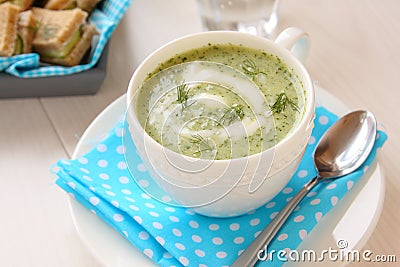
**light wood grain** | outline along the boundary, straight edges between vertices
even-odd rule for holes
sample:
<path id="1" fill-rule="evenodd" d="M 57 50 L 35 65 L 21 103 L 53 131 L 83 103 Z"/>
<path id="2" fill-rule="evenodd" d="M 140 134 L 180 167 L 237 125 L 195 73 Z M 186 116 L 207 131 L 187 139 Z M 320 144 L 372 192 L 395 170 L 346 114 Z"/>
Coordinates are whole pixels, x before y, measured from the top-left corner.
<path id="1" fill-rule="evenodd" d="M 116 98 L 125 92 L 130 78 L 134 70 L 147 55 L 166 42 L 183 35 L 200 31 L 200 22 L 194 1 L 180 0 L 135 0 L 113 36 L 110 47 L 106 80 L 98 93 L 93 96 L 84 96 L 15 100 L 0 100 L 0 177 L 2 192 L 0 196 L 0 208 L 2 215 L 0 222 L 0 266 L 75 266 L 79 267 L 100 266 L 78 239 L 70 217 L 65 196 L 54 184 L 53 178 L 49 172 L 49 166 L 61 158 L 70 156 L 83 132 L 97 114 Z M 400 121 L 397 117 L 400 97 L 399 83 L 400 39 L 400 3 L 396 0 L 282 0 L 279 30 L 289 26 L 297 26 L 307 31 L 311 35 L 312 47 L 306 65 L 313 79 L 322 87 L 336 96 L 352 109 L 368 109 L 375 113 L 381 125 L 389 133 L 389 139 L 382 150 L 380 160 L 386 175 L 386 195 L 382 214 L 375 231 L 365 247 L 377 254 L 396 254 L 400 263 L 400 168 L 398 152 L 400 148 Z M 352 266 L 365 266 L 363 262 Z M 154 28 L 154 21 L 159 23 Z"/>
<path id="2" fill-rule="evenodd" d="M 96 264 L 91 255 L 87 253 L 79 241 L 68 210 L 68 204 L 64 195 L 54 184 L 54 177 L 50 176 L 50 166 L 55 163 L 57 159 L 66 157 L 63 147 L 40 103 L 38 100 L 0 100 L 0 179 L 1 183 L 0 204 L 1 217 L 0 226 L 0 266 L 7 266 L 48 266 L 79 266 L 83 260 L 89 264 Z M 78 245 L 70 246 L 71 242 Z"/>
<path id="3" fill-rule="evenodd" d="M 294 25 L 304 29 L 311 35 L 312 47 L 307 66 L 313 79 L 320 85 L 343 101 L 346 105 L 353 109 L 369 109 L 376 115 L 379 122 L 389 135 L 389 139 L 381 153 L 381 163 L 386 175 L 386 193 L 383 211 L 375 231 L 365 247 L 376 253 L 397 255 L 400 262 L 400 214 L 398 210 L 400 206 L 400 184 L 399 177 L 400 169 L 398 152 L 400 148 L 400 141 L 398 137 L 400 132 L 400 122 L 397 118 L 400 93 L 398 87 L 400 80 L 399 70 L 400 54 L 399 50 L 400 44 L 400 21 L 397 16 L 400 12 L 400 4 L 396 1 L 362 1 L 351 0 L 319 1 L 307 0 L 301 1 L 287 0 L 282 2 L 280 29 Z M 359 263 L 353 265 L 362 267 L 364 263 Z"/>

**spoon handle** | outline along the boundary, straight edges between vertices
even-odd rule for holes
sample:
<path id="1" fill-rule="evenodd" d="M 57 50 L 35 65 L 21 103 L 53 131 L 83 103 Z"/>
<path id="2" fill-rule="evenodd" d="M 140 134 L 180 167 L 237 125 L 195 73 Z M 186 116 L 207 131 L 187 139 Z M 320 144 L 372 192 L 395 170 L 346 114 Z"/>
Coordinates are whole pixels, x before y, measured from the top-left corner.
<path id="1" fill-rule="evenodd" d="M 317 176 L 312 179 L 306 184 L 303 187 L 290 201 L 278 214 L 270 223 L 259 235 L 233 263 L 230 267 L 250 267 L 254 266 L 256 262 L 260 259 L 266 260 L 267 255 L 268 251 L 265 251 L 269 244 L 272 240 L 281 227 L 285 222 L 289 216 L 297 206 L 302 199 L 320 182 L 321 178 Z"/>

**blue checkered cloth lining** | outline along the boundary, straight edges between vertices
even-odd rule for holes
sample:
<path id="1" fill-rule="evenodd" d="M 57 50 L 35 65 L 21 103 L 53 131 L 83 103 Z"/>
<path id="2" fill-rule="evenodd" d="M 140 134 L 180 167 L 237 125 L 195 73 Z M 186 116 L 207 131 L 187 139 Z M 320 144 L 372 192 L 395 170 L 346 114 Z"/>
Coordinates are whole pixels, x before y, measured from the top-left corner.
<path id="1" fill-rule="evenodd" d="M 91 59 L 89 63 L 72 67 L 54 66 L 40 66 L 39 61 L 39 54 L 34 53 L 18 55 L 11 57 L 0 57 L 0 70 L 17 77 L 26 78 L 31 78 L 68 75 L 88 70 L 93 67 L 98 61 L 104 48 L 118 24 L 124 15 L 132 0 L 106 0 L 90 14 L 89 23 L 93 24 L 100 33 L 96 47 L 92 49 L 90 57 Z"/>
<path id="2" fill-rule="evenodd" d="M 144 190 L 148 190 L 155 185 L 143 163 L 137 154 L 129 134 L 123 135 L 129 131 L 122 120 L 111 130 L 107 138 L 98 144 L 89 152 L 74 160 L 62 160 L 57 163 L 58 185 L 83 205 L 115 229 L 136 247 L 160 266 L 226 266 L 232 263 L 238 256 L 269 223 L 285 205 L 302 187 L 305 183 L 316 175 L 312 157 L 314 149 L 322 135 L 337 119 L 335 115 L 320 106 L 316 111 L 315 126 L 304 156 L 296 172 L 284 189 L 274 198 L 258 209 L 242 216 L 222 219 L 202 216 L 194 213 L 189 209 L 168 205 L 150 197 Z M 343 198 L 373 162 L 377 152 L 384 143 L 387 137 L 384 132 L 379 131 L 374 148 L 366 162 L 356 171 L 341 179 L 321 183 L 301 202 L 298 209 L 293 213 L 270 245 L 270 251 L 288 251 L 296 249 L 302 241 L 325 215 Z M 284 262 L 275 257 L 271 261 L 259 262 L 258 266 L 281 266 Z M 122 140 L 123 136 L 127 136 L 126 140 Z M 168 202 L 169 198 L 161 198 Z"/>

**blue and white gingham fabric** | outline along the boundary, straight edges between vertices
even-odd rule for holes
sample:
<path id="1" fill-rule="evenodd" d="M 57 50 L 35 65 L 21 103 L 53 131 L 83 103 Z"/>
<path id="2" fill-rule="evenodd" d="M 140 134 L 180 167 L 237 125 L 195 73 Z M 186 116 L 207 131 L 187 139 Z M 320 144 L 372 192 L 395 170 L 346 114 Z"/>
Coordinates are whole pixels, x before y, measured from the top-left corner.
<path id="1" fill-rule="evenodd" d="M 312 156 L 316 145 L 324 132 L 337 120 L 337 116 L 319 106 L 316 110 L 315 126 L 304 156 L 296 172 L 284 189 L 273 199 L 253 212 L 238 217 L 228 218 L 211 218 L 196 214 L 189 209 L 168 205 L 155 200 L 143 191 L 152 186 L 151 178 L 139 157 L 135 152 L 135 148 L 124 122 L 120 121 L 109 133 L 108 137 L 97 145 L 88 153 L 75 160 L 61 160 L 56 164 L 57 184 L 78 201 L 106 222 L 158 265 L 163 266 L 229 266 L 238 256 L 270 222 L 294 195 L 301 189 L 304 184 L 316 175 Z M 295 250 L 306 236 L 329 211 L 338 203 L 363 175 L 376 157 L 377 152 L 383 145 L 387 137 L 384 132 L 379 131 L 374 148 L 366 162 L 357 170 L 343 178 L 319 184 L 313 191 L 308 194 L 288 220 L 270 245 L 269 251 L 286 251 Z M 258 266 L 281 266 L 284 262 L 274 257 L 271 261 L 259 262 Z M 129 158 L 129 169 L 126 157 L 128 150 L 133 150 Z"/>
<path id="2" fill-rule="evenodd" d="M 79 65 L 71 67 L 57 66 L 41 66 L 39 63 L 39 55 L 35 53 L 18 55 L 11 57 L 0 57 L 0 70 L 17 77 L 26 78 L 30 78 L 56 76 L 61 76 L 81 72 L 92 68 L 98 61 L 104 48 L 116 27 L 124 15 L 132 0 L 104 0 L 99 6 L 98 8 L 94 9 L 89 18 L 89 23 L 93 24 L 100 33 L 96 47 L 92 50 L 91 59 L 89 63 L 83 65 Z"/>

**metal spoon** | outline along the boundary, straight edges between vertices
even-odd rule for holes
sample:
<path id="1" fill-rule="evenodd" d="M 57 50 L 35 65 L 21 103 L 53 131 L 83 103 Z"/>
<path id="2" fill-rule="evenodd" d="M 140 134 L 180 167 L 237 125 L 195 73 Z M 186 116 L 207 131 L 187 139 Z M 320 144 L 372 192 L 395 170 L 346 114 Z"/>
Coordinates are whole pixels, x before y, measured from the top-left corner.
<path id="1" fill-rule="evenodd" d="M 341 177 L 352 172 L 361 166 L 371 152 L 376 137 L 377 125 L 375 117 L 371 112 L 365 111 L 355 111 L 346 115 L 337 121 L 323 136 L 318 144 L 314 154 L 314 161 L 318 174 L 315 178 L 311 179 L 274 219 L 236 260 L 230 267 L 245 267 L 254 266 L 259 259 L 260 255 L 264 254 L 267 247 L 286 220 L 299 203 L 319 182 L 323 180 Z"/>

